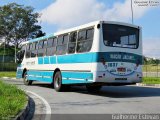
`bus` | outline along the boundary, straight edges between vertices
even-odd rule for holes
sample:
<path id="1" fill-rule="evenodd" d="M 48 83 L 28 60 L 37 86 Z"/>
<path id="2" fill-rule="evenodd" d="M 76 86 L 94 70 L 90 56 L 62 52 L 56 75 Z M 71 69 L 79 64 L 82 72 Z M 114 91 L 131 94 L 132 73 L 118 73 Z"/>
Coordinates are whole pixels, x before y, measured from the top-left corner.
<path id="1" fill-rule="evenodd" d="M 21 50 L 18 52 L 17 57 L 18 64 L 16 78 L 23 78 L 24 84 L 27 85 L 31 85 L 33 81 L 40 81 L 49 83 L 53 86 L 56 91 L 61 91 L 65 90 L 64 88 L 74 85 L 85 85 L 88 91 L 96 91 L 100 90 L 102 86 L 109 85 L 128 85 L 138 83 L 142 81 L 142 42 L 141 27 L 131 24 L 119 22 L 107 21 L 96 21 L 90 23 L 69 29 L 54 33 L 48 36 L 45 36 L 27 41 L 21 44 Z"/>

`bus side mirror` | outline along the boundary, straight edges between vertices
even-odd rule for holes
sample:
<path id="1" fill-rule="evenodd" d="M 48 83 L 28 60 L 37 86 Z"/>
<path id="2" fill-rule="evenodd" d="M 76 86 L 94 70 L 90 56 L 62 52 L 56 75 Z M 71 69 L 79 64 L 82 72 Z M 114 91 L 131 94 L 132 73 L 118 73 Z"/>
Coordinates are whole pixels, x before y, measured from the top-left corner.
<path id="1" fill-rule="evenodd" d="M 19 64 L 20 58 L 20 51 L 18 51 L 16 55 L 16 59 Z"/>
<path id="2" fill-rule="evenodd" d="M 20 50 L 22 51 L 18 51 L 16 57 L 17 63 L 21 63 L 23 60 L 25 52 L 24 50 Z"/>
<path id="3" fill-rule="evenodd" d="M 97 26 L 98 30 L 100 28 L 100 24 L 98 24 Z"/>

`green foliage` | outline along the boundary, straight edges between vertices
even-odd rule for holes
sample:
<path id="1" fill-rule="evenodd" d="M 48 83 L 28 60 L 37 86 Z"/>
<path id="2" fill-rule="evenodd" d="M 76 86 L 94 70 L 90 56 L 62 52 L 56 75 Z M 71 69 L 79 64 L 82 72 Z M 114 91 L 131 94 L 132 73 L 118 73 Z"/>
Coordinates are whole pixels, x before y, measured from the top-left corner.
<path id="1" fill-rule="evenodd" d="M 39 13 L 33 12 L 34 9 L 32 7 L 28 6 L 19 5 L 15 3 L 10 3 L 10 4 L 2 6 L 0 6 L 0 37 L 1 35 L 4 39 L 5 38 L 7 44 L 11 43 L 10 42 L 16 45 L 16 46 L 23 41 L 25 41 L 29 38 L 31 38 L 36 35 L 41 28 L 41 26 L 37 25 L 38 21 L 37 19 L 40 17 Z"/>
<path id="2" fill-rule="evenodd" d="M 23 108 L 27 101 L 27 99 L 24 91 L 21 90 L 16 87 L 17 86 L 7 84 L 1 81 L 0 82 L 0 97 L 1 95 L 0 100 L 0 119 L 10 119 L 8 118 L 13 117 L 17 115 Z"/>
<path id="3" fill-rule="evenodd" d="M 143 77 L 143 83 L 146 84 L 160 84 L 160 78 L 152 77 Z"/>
<path id="4" fill-rule="evenodd" d="M 4 55 L 8 55 L 13 56 L 14 58 L 15 50 L 14 52 L 15 48 L 14 46 L 6 46 L 5 49 L 5 54 L 4 53 L 4 47 L 2 46 L 0 46 L 0 56 L 4 54 Z M 18 48 L 17 51 L 19 50 Z"/>
<path id="5" fill-rule="evenodd" d="M 160 64 L 160 59 L 156 59 L 150 58 L 146 59 L 148 58 L 144 57 L 143 58 L 144 65 L 151 64 Z"/>

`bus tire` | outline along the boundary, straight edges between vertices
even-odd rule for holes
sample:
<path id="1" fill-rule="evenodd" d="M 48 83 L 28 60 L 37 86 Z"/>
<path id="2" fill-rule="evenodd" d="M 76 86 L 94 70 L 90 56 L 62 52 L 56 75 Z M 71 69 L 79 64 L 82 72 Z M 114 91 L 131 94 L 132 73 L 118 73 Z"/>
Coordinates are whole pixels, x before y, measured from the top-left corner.
<path id="1" fill-rule="evenodd" d="M 33 81 L 27 79 L 27 72 L 26 70 L 23 77 L 23 81 L 25 85 L 32 85 L 32 83 Z"/>
<path id="2" fill-rule="evenodd" d="M 57 71 L 54 76 L 54 89 L 58 92 L 60 92 L 64 90 L 64 85 L 62 83 L 62 79 L 61 72 L 59 71 Z"/>
<path id="3" fill-rule="evenodd" d="M 87 91 L 90 92 L 96 92 L 101 91 L 99 90 L 103 87 L 100 85 L 86 85 Z"/>

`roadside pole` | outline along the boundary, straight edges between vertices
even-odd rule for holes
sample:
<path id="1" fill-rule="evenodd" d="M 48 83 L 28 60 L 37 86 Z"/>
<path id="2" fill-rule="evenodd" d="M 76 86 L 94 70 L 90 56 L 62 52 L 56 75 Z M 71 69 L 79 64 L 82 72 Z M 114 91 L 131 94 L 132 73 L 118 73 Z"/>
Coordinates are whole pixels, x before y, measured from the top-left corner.
<path id="1" fill-rule="evenodd" d="M 16 40 L 15 42 L 15 64 L 16 62 Z"/>
<path id="2" fill-rule="evenodd" d="M 133 9 L 132 0 L 131 1 L 131 10 L 132 20 L 132 24 L 134 24 L 133 18 L 134 20 L 133 15 Z"/>
<path id="3" fill-rule="evenodd" d="M 6 40 L 4 38 L 4 48 L 3 55 L 2 64 L 3 62 L 2 68 L 2 72 L 4 70 L 4 66 L 5 56 L 5 46 Z"/>

